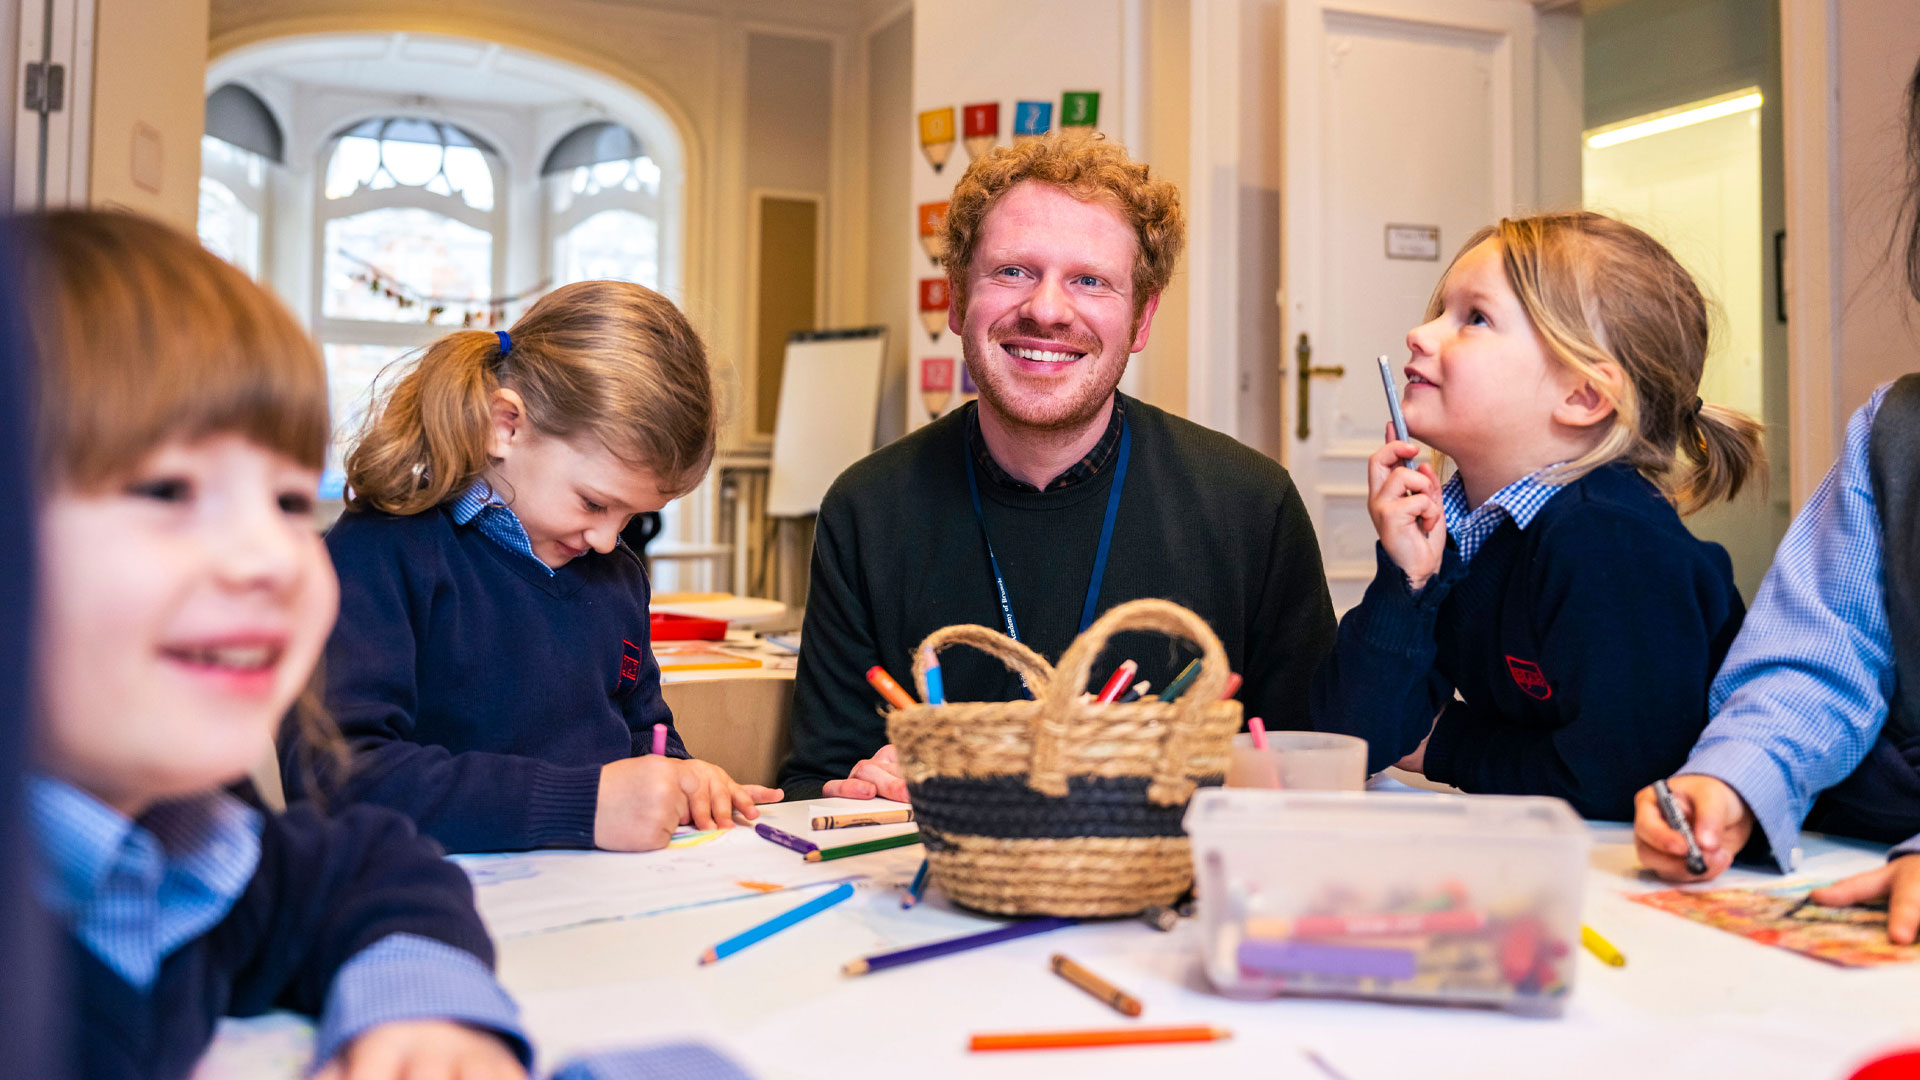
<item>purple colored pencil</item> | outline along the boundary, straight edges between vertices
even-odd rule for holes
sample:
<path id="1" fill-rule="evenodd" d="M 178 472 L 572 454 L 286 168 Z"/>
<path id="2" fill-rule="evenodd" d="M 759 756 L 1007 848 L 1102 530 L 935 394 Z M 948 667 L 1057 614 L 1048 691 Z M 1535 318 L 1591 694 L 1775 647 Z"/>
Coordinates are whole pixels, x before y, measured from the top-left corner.
<path id="1" fill-rule="evenodd" d="M 818 850 L 819 846 L 805 839 L 783 831 L 768 824 L 761 823 L 754 826 L 756 834 L 767 840 L 804 855 Z"/>
<path id="2" fill-rule="evenodd" d="M 993 930 L 854 960 L 843 965 L 843 974 L 860 975 L 1051 931 L 1077 924 L 1077 918 L 1045 917 L 1011 924 Z"/>
<path id="3" fill-rule="evenodd" d="M 1415 950 L 1299 941 L 1268 941 L 1246 940 L 1239 945 L 1237 959 L 1240 967 L 1267 974 L 1308 974 L 1329 976 L 1410 979 L 1418 972 Z"/>
<path id="4" fill-rule="evenodd" d="M 652 753 L 656 756 L 665 756 L 667 748 L 667 726 L 663 723 L 655 723 L 652 729 Z"/>

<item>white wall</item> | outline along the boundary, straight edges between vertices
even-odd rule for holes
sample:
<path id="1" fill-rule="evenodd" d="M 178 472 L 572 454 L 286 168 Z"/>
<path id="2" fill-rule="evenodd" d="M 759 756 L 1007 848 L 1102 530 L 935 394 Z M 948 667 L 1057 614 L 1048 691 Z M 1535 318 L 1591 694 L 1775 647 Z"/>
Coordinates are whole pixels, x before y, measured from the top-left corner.
<path id="1" fill-rule="evenodd" d="M 910 5 L 864 37 L 867 65 L 867 293 L 870 308 L 864 321 L 889 328 L 875 445 L 883 445 L 904 433 L 909 400 L 917 398 L 917 390 L 909 387 L 908 352 L 917 323 L 912 317 L 914 271 L 927 265 L 926 260 L 912 261 L 918 255 L 911 197 L 912 167 L 915 163 L 912 108 L 913 14 Z"/>
<path id="2" fill-rule="evenodd" d="M 144 212 L 190 232 L 197 222 L 201 137 L 204 127 L 204 73 L 207 55 L 208 0 L 96 0 L 90 196 L 91 204 L 121 206 Z"/>

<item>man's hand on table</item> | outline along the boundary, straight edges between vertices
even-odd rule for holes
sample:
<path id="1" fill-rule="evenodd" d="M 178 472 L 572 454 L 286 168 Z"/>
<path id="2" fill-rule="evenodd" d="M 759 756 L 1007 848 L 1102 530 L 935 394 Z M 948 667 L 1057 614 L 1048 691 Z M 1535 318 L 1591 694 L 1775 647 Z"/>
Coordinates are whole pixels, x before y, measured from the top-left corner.
<path id="1" fill-rule="evenodd" d="M 900 802 L 910 802 L 903 777 L 900 773 L 895 748 L 891 743 L 879 748 L 872 757 L 858 762 L 847 779 L 830 781 L 822 787 L 823 796 L 862 799 L 878 797 Z"/>

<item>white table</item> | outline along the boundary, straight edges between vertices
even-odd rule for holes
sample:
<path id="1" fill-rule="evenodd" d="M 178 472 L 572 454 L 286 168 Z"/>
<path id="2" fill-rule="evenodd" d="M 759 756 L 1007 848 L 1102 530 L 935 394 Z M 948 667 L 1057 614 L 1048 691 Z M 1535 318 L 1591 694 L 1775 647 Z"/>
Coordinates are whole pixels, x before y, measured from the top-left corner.
<path id="1" fill-rule="evenodd" d="M 977 930 L 988 921 L 950 908 L 935 890 L 918 909 L 900 910 L 897 887 L 919 862 L 918 846 L 843 861 L 848 871 L 874 874 L 851 901 L 706 968 L 695 962 L 704 948 L 818 893 L 814 888 L 504 940 L 499 974 L 519 1000 L 546 1064 L 584 1050 L 693 1037 L 711 1041 L 760 1077 L 823 1080 L 909 1071 L 915 1080 L 942 1077 L 1240 1077 L 1329 1079 L 1303 1052 L 1313 1049 L 1349 1080 L 1527 1077 L 1839 1078 L 1874 1051 L 1920 1042 L 1920 964 L 1865 970 L 1840 969 L 1630 902 L 1621 893 L 1665 886 L 1640 880 L 1626 826 L 1597 826 L 1585 918 L 1628 955 L 1628 966 L 1613 970 L 1581 951 L 1577 986 L 1565 1018 L 1545 1021 L 1480 1010 L 1292 999 L 1232 1001 L 1212 993 L 1201 971 L 1190 924 L 1166 935 L 1133 921 L 1085 925 L 855 979 L 838 973 L 846 959 Z M 984 1054 L 964 1050 L 970 1032 L 1110 1026 L 1127 1021 L 1050 973 L 1046 958 L 1063 951 L 1143 1000 L 1142 1024 L 1211 1023 L 1232 1029 L 1232 1040 L 1204 1045 Z M 1825 880 L 1878 865 L 1878 848 L 1808 836 L 1802 880 Z M 846 800 L 768 807 L 766 820 L 804 834 L 809 805 L 845 805 Z M 1787 878 L 1735 871 L 1717 885 L 1780 885 Z"/>

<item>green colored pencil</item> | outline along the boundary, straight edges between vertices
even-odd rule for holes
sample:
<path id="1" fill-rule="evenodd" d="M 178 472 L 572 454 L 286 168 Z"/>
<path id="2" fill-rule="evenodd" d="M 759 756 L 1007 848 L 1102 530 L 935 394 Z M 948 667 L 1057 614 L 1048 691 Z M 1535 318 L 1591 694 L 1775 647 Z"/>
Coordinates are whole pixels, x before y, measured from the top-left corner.
<path id="1" fill-rule="evenodd" d="M 919 833 L 915 831 L 890 837 L 850 844 L 808 852 L 805 856 L 805 861 L 823 861 L 858 855 L 921 843 Z"/>
<path id="2" fill-rule="evenodd" d="M 1199 676 L 1201 669 L 1200 661 L 1196 659 L 1188 664 L 1169 684 L 1159 695 L 1160 701 L 1169 702 L 1181 696 Z"/>

